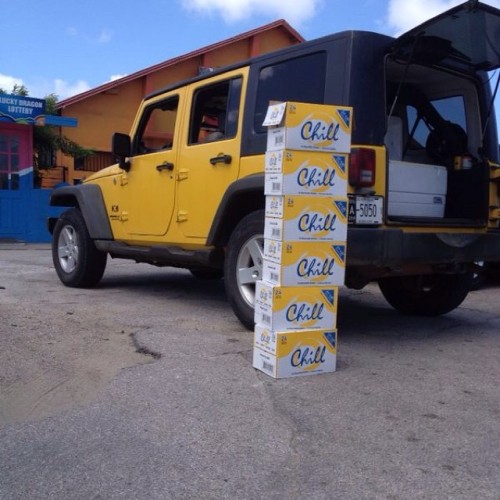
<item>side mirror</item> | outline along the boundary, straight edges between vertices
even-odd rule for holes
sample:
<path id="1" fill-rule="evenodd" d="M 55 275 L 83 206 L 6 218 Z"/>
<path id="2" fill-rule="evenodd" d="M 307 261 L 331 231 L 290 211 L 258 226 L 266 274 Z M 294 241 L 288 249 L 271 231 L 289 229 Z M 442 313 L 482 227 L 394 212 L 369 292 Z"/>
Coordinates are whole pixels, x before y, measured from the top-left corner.
<path id="1" fill-rule="evenodd" d="M 129 171 L 130 165 L 127 158 L 131 156 L 131 143 L 130 136 L 126 134 L 120 133 L 114 133 L 112 139 L 112 152 L 117 158 L 119 162 L 119 167 L 125 171 Z"/>

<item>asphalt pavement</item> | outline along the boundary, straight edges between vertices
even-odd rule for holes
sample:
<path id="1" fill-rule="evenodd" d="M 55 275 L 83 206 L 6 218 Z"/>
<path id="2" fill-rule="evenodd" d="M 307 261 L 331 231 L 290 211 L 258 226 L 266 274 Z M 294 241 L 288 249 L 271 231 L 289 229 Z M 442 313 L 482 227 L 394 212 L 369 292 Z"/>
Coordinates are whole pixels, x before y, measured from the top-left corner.
<path id="1" fill-rule="evenodd" d="M 55 274 L 47 245 L 1 245 L 0 250 L 0 499 L 327 499 L 500 499 L 500 307 L 498 289 L 493 283 L 471 294 L 459 309 L 441 318 L 408 318 L 400 315 L 388 306 L 374 284 L 360 291 L 341 290 L 339 310 L 339 346 L 337 372 L 277 381 L 252 368 L 252 337 L 235 319 L 226 300 L 222 281 L 198 281 L 186 271 L 154 267 L 111 259 L 101 285 L 90 291 L 62 287 Z"/>

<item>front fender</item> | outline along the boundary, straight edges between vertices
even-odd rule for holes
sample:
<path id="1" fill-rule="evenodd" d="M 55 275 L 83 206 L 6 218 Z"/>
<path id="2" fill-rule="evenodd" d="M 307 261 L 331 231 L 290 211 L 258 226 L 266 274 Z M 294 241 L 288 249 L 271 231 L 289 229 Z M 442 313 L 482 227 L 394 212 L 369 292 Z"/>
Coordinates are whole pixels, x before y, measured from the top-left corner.
<path id="1" fill-rule="evenodd" d="M 66 186 L 54 189 L 51 193 L 49 203 L 51 206 L 70 207 L 75 207 L 79 208 L 83 216 L 91 238 L 96 239 L 112 240 L 113 236 L 106 210 L 104 201 L 100 187 L 94 184 L 82 184 L 74 186 Z M 53 229 L 54 224 L 49 221 L 49 230 Z"/>
<path id="2" fill-rule="evenodd" d="M 244 216 L 253 211 L 261 209 L 265 207 L 264 186 L 264 174 L 258 173 L 238 180 L 231 184 L 224 194 L 214 219 L 207 241 L 207 245 L 211 245 L 222 246 L 226 244 L 232 231 L 236 225 Z"/>

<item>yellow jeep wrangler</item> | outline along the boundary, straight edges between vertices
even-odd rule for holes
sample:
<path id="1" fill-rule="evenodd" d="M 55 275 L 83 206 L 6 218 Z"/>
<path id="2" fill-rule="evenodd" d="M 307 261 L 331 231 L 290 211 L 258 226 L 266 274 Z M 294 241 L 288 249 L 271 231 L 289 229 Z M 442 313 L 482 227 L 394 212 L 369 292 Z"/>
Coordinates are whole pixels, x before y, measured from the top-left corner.
<path id="1" fill-rule="evenodd" d="M 391 305 L 404 314 L 439 315 L 453 310 L 463 301 L 470 288 L 474 262 L 500 260 L 500 174 L 497 132 L 489 73 L 500 65 L 500 10 L 474 1 L 458 6 L 395 39 L 381 34 L 357 31 L 342 32 L 252 59 L 157 91 L 143 100 L 129 135 L 114 134 L 113 151 L 120 162 L 89 177 L 83 184 L 55 189 L 50 204 L 69 207 L 58 219 L 48 221 L 53 237 L 53 261 L 60 280 L 69 287 L 96 286 L 104 273 L 107 256 L 188 269 L 198 278 L 224 278 L 227 297 L 235 313 L 244 325 L 253 329 L 255 281 L 262 275 L 265 128 L 262 124 L 270 101 L 292 101 L 353 106 L 354 111 L 353 146 L 349 168 L 349 220 L 345 286 L 358 289 L 375 280 Z"/>

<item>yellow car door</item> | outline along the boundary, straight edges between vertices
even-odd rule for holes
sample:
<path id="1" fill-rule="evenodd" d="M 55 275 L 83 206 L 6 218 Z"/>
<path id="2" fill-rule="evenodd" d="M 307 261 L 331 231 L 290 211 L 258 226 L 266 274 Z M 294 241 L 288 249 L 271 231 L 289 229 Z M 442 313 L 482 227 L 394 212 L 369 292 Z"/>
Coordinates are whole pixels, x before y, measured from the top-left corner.
<path id="1" fill-rule="evenodd" d="M 188 138 L 181 146 L 180 151 L 178 177 L 178 201 L 176 215 L 179 231 L 187 238 L 206 238 L 218 207 L 228 186 L 238 178 L 240 165 L 241 132 L 242 124 L 242 112 L 248 68 L 241 68 L 218 77 L 193 84 L 189 88 L 189 98 L 191 105 L 190 120 L 184 128 Z"/>
<path id="2" fill-rule="evenodd" d="M 175 202 L 176 177 L 178 166 L 178 154 L 180 139 L 178 131 L 181 124 L 183 101 L 185 89 L 179 89 L 154 100 L 147 105 L 137 126 L 137 131 L 132 139 L 132 155 L 129 160 L 129 169 L 123 176 L 121 181 L 122 189 L 120 206 L 125 233 L 134 239 L 143 236 L 161 236 L 166 234 L 171 223 Z"/>

